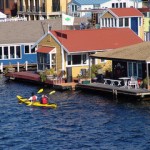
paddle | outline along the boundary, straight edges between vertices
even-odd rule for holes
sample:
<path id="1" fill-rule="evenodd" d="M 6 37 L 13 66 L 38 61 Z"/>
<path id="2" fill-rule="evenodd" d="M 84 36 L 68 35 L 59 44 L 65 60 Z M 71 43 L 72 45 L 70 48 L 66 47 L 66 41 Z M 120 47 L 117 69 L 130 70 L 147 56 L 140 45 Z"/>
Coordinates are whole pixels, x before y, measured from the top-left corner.
<path id="1" fill-rule="evenodd" d="M 37 92 L 38 94 L 43 92 L 43 89 L 41 89 Z"/>
<path id="2" fill-rule="evenodd" d="M 54 94 L 56 91 L 52 91 L 48 94 L 50 95 Z"/>

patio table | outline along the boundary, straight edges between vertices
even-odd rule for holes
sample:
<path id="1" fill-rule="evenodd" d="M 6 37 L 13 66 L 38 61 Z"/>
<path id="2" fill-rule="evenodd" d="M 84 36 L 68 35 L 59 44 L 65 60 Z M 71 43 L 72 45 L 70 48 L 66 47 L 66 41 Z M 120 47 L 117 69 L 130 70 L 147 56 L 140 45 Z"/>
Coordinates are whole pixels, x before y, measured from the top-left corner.
<path id="1" fill-rule="evenodd" d="M 128 85 L 128 80 L 132 79 L 129 77 L 122 77 L 118 79 L 123 80 L 124 84 L 123 88 L 124 87 L 127 87 Z"/>

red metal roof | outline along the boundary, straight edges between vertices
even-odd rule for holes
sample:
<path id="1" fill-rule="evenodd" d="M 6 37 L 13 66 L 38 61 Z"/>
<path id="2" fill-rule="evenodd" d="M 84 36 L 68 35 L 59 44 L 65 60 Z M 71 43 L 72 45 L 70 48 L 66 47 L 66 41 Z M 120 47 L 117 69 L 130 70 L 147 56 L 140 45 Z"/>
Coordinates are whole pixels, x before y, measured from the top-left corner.
<path id="1" fill-rule="evenodd" d="M 36 52 L 44 53 L 48 53 L 52 51 L 54 48 L 54 47 L 43 46 L 39 48 Z"/>
<path id="2" fill-rule="evenodd" d="M 132 16 L 138 17 L 136 16 L 142 17 L 143 15 L 138 9 L 134 8 L 110 8 L 111 11 L 119 17 Z"/>
<path id="3" fill-rule="evenodd" d="M 142 42 L 144 41 L 134 33 L 131 29 L 127 28 L 102 28 L 104 29 L 85 30 L 71 30 L 55 31 L 51 31 L 52 33 L 65 48 L 70 52 L 75 52 L 92 51 L 97 50 L 95 51 L 101 50 L 105 50 L 118 48 L 135 44 Z"/>

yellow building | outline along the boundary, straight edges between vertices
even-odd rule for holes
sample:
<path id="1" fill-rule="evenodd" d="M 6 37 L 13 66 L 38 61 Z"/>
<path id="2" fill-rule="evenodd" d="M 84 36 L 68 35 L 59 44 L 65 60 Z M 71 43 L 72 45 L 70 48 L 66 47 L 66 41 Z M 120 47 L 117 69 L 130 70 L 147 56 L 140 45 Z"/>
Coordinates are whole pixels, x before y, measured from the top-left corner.
<path id="1" fill-rule="evenodd" d="M 17 3 L 18 8 L 16 9 L 18 10 L 17 13 L 19 17 L 26 17 L 28 21 L 29 20 L 39 20 L 48 19 L 53 17 L 57 17 L 61 15 L 62 11 L 63 13 L 67 13 L 67 4 L 72 0 L 18 0 Z"/>
<path id="2" fill-rule="evenodd" d="M 67 76 L 71 78 L 77 78 L 80 74 L 84 75 L 87 70 L 89 71 L 89 68 L 90 64 L 96 64 L 98 63 L 94 60 L 90 60 L 89 56 L 94 53 L 98 52 L 99 51 L 103 52 L 117 48 L 132 45 L 138 43 L 143 42 L 142 39 L 137 36 L 131 29 L 127 28 L 109 28 L 111 29 L 103 28 L 105 29 L 91 30 L 64 30 L 54 31 L 54 30 L 49 32 L 35 43 L 33 47 L 37 45 L 37 70 L 39 71 L 43 71 L 43 70 L 52 68 L 58 73 L 63 70 L 63 71 L 67 72 Z"/>

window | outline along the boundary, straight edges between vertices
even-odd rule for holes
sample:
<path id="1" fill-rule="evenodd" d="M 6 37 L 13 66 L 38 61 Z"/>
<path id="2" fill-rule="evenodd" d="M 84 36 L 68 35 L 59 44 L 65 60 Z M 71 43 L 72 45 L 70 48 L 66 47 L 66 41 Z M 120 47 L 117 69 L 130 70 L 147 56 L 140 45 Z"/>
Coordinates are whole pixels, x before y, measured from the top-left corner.
<path id="1" fill-rule="evenodd" d="M 119 18 L 119 27 L 123 27 L 123 18 Z"/>
<path id="2" fill-rule="evenodd" d="M 6 8 L 9 8 L 9 0 L 6 0 Z"/>
<path id="3" fill-rule="evenodd" d="M 3 2 L 5 1 L 1 0 L 0 1 L 0 9 L 4 9 L 4 3 Z"/>
<path id="4" fill-rule="evenodd" d="M 126 3 L 123 3 L 123 8 L 126 8 Z"/>
<path id="5" fill-rule="evenodd" d="M 68 55 L 67 60 L 68 60 L 67 63 L 69 65 L 80 65 L 87 64 L 87 55 L 85 54 L 81 54 L 83 55 Z"/>
<path id="6" fill-rule="evenodd" d="M 57 12 L 60 11 L 60 0 L 52 0 L 52 10 L 53 12 Z"/>
<path id="7" fill-rule="evenodd" d="M 117 19 L 115 19 L 115 28 L 117 25 Z"/>
<path id="8" fill-rule="evenodd" d="M 83 54 L 83 64 L 86 64 L 87 59 L 86 54 Z"/>
<path id="9" fill-rule="evenodd" d="M 16 46 L 16 58 L 21 58 L 21 53 L 20 46 Z"/>
<path id="10" fill-rule="evenodd" d="M 35 47 L 31 49 L 31 53 L 35 53 L 36 49 L 36 47 Z"/>
<path id="11" fill-rule="evenodd" d="M 132 77 L 130 76 L 142 77 L 142 64 L 140 63 L 132 62 L 128 62 L 128 76 L 129 76 Z"/>
<path id="12" fill-rule="evenodd" d="M 135 63 L 133 63 L 133 76 L 135 76 L 136 78 L 137 74 L 137 64 Z"/>
<path id="13" fill-rule="evenodd" d="M 76 65 L 81 64 L 81 55 L 73 55 L 72 58 L 72 65 Z"/>
<path id="14" fill-rule="evenodd" d="M 120 8 L 122 8 L 122 3 L 120 3 Z"/>
<path id="15" fill-rule="evenodd" d="M 15 51 L 14 46 L 10 46 L 10 58 L 15 58 Z"/>
<path id="16" fill-rule="evenodd" d="M 8 59 L 8 47 L 4 47 L 4 59 Z"/>
<path id="17" fill-rule="evenodd" d="M 24 49 L 25 47 L 25 53 L 28 54 L 30 53 L 29 49 L 29 45 L 25 45 Z"/>
<path id="18" fill-rule="evenodd" d="M 113 18 L 111 18 L 111 27 L 114 27 Z"/>
<path id="19" fill-rule="evenodd" d="M 113 2 L 112 4 L 112 8 L 115 8 L 115 4 Z"/>
<path id="20" fill-rule="evenodd" d="M 118 8 L 118 3 L 116 3 L 116 8 Z"/>
<path id="21" fill-rule="evenodd" d="M 107 22 L 107 18 L 105 18 L 105 27 L 108 27 Z"/>
<path id="22" fill-rule="evenodd" d="M 99 9 L 100 5 L 98 4 L 96 5 L 94 5 L 94 9 Z"/>
<path id="23" fill-rule="evenodd" d="M 129 25 L 129 18 L 125 18 L 125 27 L 128 27 Z"/>

